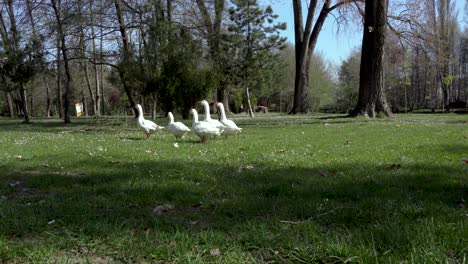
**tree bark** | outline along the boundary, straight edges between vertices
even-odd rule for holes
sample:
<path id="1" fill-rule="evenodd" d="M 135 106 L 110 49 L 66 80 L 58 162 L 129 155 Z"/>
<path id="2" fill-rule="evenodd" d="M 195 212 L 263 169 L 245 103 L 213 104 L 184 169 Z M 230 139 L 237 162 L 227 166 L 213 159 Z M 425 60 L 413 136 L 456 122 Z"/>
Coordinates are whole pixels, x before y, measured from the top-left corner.
<path id="1" fill-rule="evenodd" d="M 56 56 L 57 62 L 56 82 L 57 88 L 57 109 L 59 117 L 59 118 L 64 119 L 63 102 L 62 79 L 61 76 L 61 62 L 60 39 L 58 35 L 57 36 Z"/>
<path id="2" fill-rule="evenodd" d="M 308 101 L 309 69 L 310 62 L 320 33 L 326 18 L 330 12 L 349 1 L 341 1 L 330 7 L 330 1 L 328 0 L 324 2 L 320 13 L 312 29 L 312 27 L 317 0 L 312 0 L 309 2 L 305 27 L 303 23 L 302 8 L 301 0 L 293 0 L 294 25 L 295 37 L 295 57 L 296 61 L 295 78 L 295 84 L 293 101 L 293 105 L 288 114 L 306 113 L 309 109 Z"/>
<path id="3" fill-rule="evenodd" d="M 57 6 L 61 7 L 60 6 L 60 0 L 58 0 L 58 6 L 55 0 L 51 0 L 51 3 L 54 10 L 57 21 L 57 28 L 60 41 L 60 47 L 62 54 L 64 64 L 66 79 L 64 99 L 64 121 L 66 124 L 71 123 L 70 114 L 70 99 L 72 88 L 72 76 L 68 58 L 68 55 L 65 36 L 61 19 L 60 11 Z"/>
<path id="4" fill-rule="evenodd" d="M 82 9 L 83 9 L 82 2 L 81 0 L 78 1 L 79 17 L 80 33 L 79 42 L 81 50 L 81 60 L 79 60 L 79 62 L 84 71 L 85 78 L 87 87 L 90 94 L 90 97 L 91 103 L 93 107 L 93 112 L 96 116 L 96 107 L 94 95 L 89 76 L 88 65 L 88 63 L 86 57 L 86 51 L 85 38 L 83 22 Z M 82 96 L 83 100 L 83 106 L 85 110 L 86 115 L 87 117 L 89 113 L 87 105 L 85 105 L 84 94 L 83 92 Z"/>
<path id="5" fill-rule="evenodd" d="M 9 113 L 9 117 L 12 118 L 14 117 L 14 109 L 12 97 L 10 92 L 6 91 L 5 94 L 7 102 Z"/>
<path id="6" fill-rule="evenodd" d="M 388 0 L 366 0 L 363 36 L 361 58 L 360 74 L 359 93 L 358 102 L 356 107 L 350 115 L 355 116 L 361 115 L 371 117 L 376 117 L 377 113 L 381 112 L 387 116 L 393 116 L 387 104 L 384 92 L 384 70 L 383 68 L 384 48 L 386 33 L 386 22 L 387 16 Z"/>
<path id="7" fill-rule="evenodd" d="M 100 93 L 101 95 L 100 86 L 100 80 L 99 76 L 98 65 L 96 64 L 97 60 L 97 59 L 96 36 L 94 26 L 94 14 L 93 9 L 94 1 L 90 0 L 89 5 L 89 13 L 91 25 L 90 26 L 91 30 L 92 42 L 93 57 L 94 65 L 95 94 L 94 95 L 90 89 L 90 92 L 91 96 L 95 98 L 92 99 L 95 116 L 96 115 L 97 116 L 101 115 L 101 100 Z"/>
<path id="8" fill-rule="evenodd" d="M 51 104 L 50 89 L 49 85 L 45 76 L 44 77 L 44 81 L 46 89 L 46 117 L 49 118 L 51 117 Z"/>
<path id="9" fill-rule="evenodd" d="M 212 20 L 205 2 L 205 0 L 196 0 L 197 5 L 199 9 L 207 34 L 207 39 L 210 55 L 213 62 L 216 68 L 222 69 L 222 62 L 220 56 L 220 44 L 221 24 L 223 16 L 225 4 L 225 0 L 214 0 L 214 9 L 215 13 L 213 22 Z M 219 84 L 216 91 L 217 101 L 223 102 L 226 108 L 225 111 L 229 113 L 229 99 L 228 94 L 226 91 L 226 85 L 224 84 L 224 80 L 219 80 Z"/>
<path id="10" fill-rule="evenodd" d="M 116 13 L 119 25 L 119 30 L 121 34 L 122 45 L 123 49 L 123 56 L 122 65 L 119 69 L 119 73 L 124 89 L 129 100 L 130 104 L 133 109 L 136 118 L 138 115 L 138 111 L 134 100 L 132 95 L 130 86 L 127 79 L 127 72 L 125 68 L 127 64 L 132 62 L 132 53 L 129 45 L 129 41 L 126 29 L 124 18 L 122 12 L 120 0 L 114 0 L 115 10 L 116 8 Z"/>
<path id="11" fill-rule="evenodd" d="M 85 117 L 88 117 L 89 115 L 88 107 L 87 104 L 85 94 L 83 89 L 82 88 L 81 95 L 81 100 L 83 107 L 83 111 L 85 115 Z"/>
<path id="12" fill-rule="evenodd" d="M 15 54 L 19 53 L 19 38 L 16 25 L 15 13 L 15 9 L 13 6 L 13 0 L 6 0 L 9 12 L 10 24 L 10 29 L 12 34 L 13 52 Z M 21 105 L 20 106 L 24 116 L 24 122 L 26 123 L 30 123 L 29 117 L 27 100 L 26 91 L 24 85 L 24 83 L 20 80 L 18 83 L 20 94 L 20 101 Z"/>
<path id="13" fill-rule="evenodd" d="M 248 108 L 248 112 L 250 117 L 253 118 L 254 118 L 254 114 L 251 103 L 250 98 L 250 94 L 248 86 L 245 91 L 246 97 Z"/>
<path id="14" fill-rule="evenodd" d="M 152 106 L 152 120 L 155 120 L 156 119 L 157 111 L 157 98 L 156 93 L 153 93 L 152 96 L 152 100 L 153 98 L 152 103 L 153 103 Z"/>

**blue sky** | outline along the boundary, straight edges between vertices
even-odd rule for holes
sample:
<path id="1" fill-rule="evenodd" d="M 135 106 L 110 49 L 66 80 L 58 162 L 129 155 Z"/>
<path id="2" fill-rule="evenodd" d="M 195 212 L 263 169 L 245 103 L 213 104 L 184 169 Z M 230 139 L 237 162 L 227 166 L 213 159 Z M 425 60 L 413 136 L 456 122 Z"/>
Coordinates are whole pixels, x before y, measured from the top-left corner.
<path id="1" fill-rule="evenodd" d="M 342 60 L 346 59 L 351 52 L 356 47 L 360 47 L 362 39 L 362 30 L 351 23 L 346 26 L 341 26 L 339 33 L 337 33 L 338 26 L 333 16 L 329 15 L 326 20 L 318 39 L 317 45 L 315 51 L 324 54 L 325 59 L 336 65 L 340 64 Z M 268 3 L 272 5 L 275 14 L 279 15 L 278 22 L 287 22 L 287 30 L 282 32 L 283 36 L 287 37 L 289 42 L 294 43 L 293 13 L 292 2 L 291 0 L 273 0 Z M 459 21 L 462 21 L 464 9 L 464 0 L 454 0 L 459 11 Z"/>

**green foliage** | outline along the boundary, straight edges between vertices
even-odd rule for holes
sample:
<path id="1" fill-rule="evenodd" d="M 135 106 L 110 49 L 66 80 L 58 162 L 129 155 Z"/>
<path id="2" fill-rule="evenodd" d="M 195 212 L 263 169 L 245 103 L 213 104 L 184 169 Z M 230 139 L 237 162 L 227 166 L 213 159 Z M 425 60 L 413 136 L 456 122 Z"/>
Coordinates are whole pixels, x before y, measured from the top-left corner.
<path id="1" fill-rule="evenodd" d="M 314 53 L 311 60 L 309 70 L 309 102 L 310 110 L 314 112 L 318 112 L 323 107 L 331 104 L 333 100 L 333 91 L 335 83 L 331 74 L 331 66 L 327 64 L 322 54 Z"/>
<path id="2" fill-rule="evenodd" d="M 32 79 L 37 73 L 42 71 L 44 67 L 44 58 L 41 39 L 32 38 L 22 47 L 16 47 L 5 45 L 4 44 L 2 52 L 0 52 L 0 59 L 2 62 L 0 65 L 0 73 L 5 79 L 4 81 L 16 84 L 20 83 L 25 84 L 32 80 Z"/>
<path id="3" fill-rule="evenodd" d="M 202 99 L 213 85 L 213 79 L 210 75 L 210 67 L 207 65 L 200 65 L 202 54 L 201 45 L 193 39 L 188 29 L 180 27 L 175 34 L 171 36 L 171 42 L 168 53 L 167 61 L 163 62 L 161 73 L 161 77 L 159 81 L 159 96 L 163 109 L 167 112 L 175 109 L 179 110 L 183 117 L 187 119 L 190 109 L 194 107 L 196 102 Z"/>
<path id="4" fill-rule="evenodd" d="M 231 24 L 228 25 L 230 44 L 229 49 L 231 54 L 233 54 L 231 72 L 232 83 L 243 88 L 248 87 L 258 96 L 263 95 L 265 90 L 272 90 L 271 86 L 275 86 L 281 77 L 279 75 L 282 64 L 278 51 L 284 47 L 286 39 L 279 36 L 279 31 L 285 29 L 286 25 L 282 23 L 273 24 L 275 20 L 278 16 L 274 14 L 271 5 L 264 9 L 261 8 L 256 0 L 238 0 L 233 2 L 234 7 L 230 8 L 229 12 Z"/>
<path id="5" fill-rule="evenodd" d="M 454 79 L 454 76 L 451 74 L 447 74 L 443 79 L 443 84 L 449 86 L 447 85 L 451 85 Z"/>
<path id="6" fill-rule="evenodd" d="M 359 75 L 361 54 L 359 50 L 354 50 L 346 60 L 344 61 L 340 67 L 338 75 L 338 86 L 335 92 L 335 109 L 340 112 L 347 112 L 352 110 L 356 106 L 358 97 L 359 87 Z"/>
<path id="7" fill-rule="evenodd" d="M 462 160 L 467 152 L 465 116 L 452 114 L 438 115 L 398 115 L 393 119 L 370 121 L 363 119 L 346 119 L 339 115 L 266 115 L 253 120 L 238 116 L 231 116 L 245 130 L 236 138 L 219 138 L 204 144 L 195 143 L 196 137 L 191 133 L 174 148 L 174 136 L 166 132 L 158 134 L 148 140 L 133 122 L 126 126 L 126 119 L 74 119 L 72 125 L 65 126 L 57 120 L 37 120 L 31 125 L 18 125 L 19 121 L 0 120 L 0 167 L 2 171 L 0 189 L 0 259 L 7 263 L 140 263 L 144 262 L 181 263 L 244 263 L 265 262 L 288 263 L 462 263 L 466 253 L 466 165 Z M 156 206 L 171 204 L 175 208 L 159 214 L 153 213 Z M 157 119 L 157 124 L 165 124 L 168 119 Z"/>

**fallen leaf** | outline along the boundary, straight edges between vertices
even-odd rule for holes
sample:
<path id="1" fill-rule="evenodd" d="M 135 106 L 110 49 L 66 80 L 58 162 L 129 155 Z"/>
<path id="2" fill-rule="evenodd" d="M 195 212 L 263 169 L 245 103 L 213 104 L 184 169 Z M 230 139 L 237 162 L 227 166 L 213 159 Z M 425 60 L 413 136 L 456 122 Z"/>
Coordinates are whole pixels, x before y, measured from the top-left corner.
<path id="1" fill-rule="evenodd" d="M 87 254 L 89 253 L 89 249 L 85 247 L 80 247 L 79 251 L 82 253 Z"/>
<path id="2" fill-rule="evenodd" d="M 197 203 L 192 205 L 192 210 L 195 211 L 201 211 L 202 207 L 202 203 Z"/>
<path id="3" fill-rule="evenodd" d="M 20 182 L 18 181 L 13 182 L 9 183 L 9 186 L 14 187 L 20 185 Z"/>
<path id="4" fill-rule="evenodd" d="M 386 163 L 385 168 L 390 169 L 396 169 L 401 168 L 401 164 L 394 163 L 396 164 L 387 164 Z"/>
<path id="5" fill-rule="evenodd" d="M 239 173 L 243 171 L 244 170 L 252 170 L 255 168 L 251 165 L 245 165 L 247 166 L 243 166 L 239 167 L 238 171 Z"/>
<path id="6" fill-rule="evenodd" d="M 468 164 L 468 158 L 464 158 L 463 161 L 465 164 Z"/>
<path id="7" fill-rule="evenodd" d="M 163 204 L 158 206 L 153 209 L 153 213 L 157 215 L 162 215 L 164 213 L 171 211 L 175 209 L 175 206 L 174 206 L 170 204 Z"/>
<path id="8" fill-rule="evenodd" d="M 209 253 L 210 253 L 211 256 L 219 256 L 221 255 L 221 251 L 218 249 L 210 249 Z"/>

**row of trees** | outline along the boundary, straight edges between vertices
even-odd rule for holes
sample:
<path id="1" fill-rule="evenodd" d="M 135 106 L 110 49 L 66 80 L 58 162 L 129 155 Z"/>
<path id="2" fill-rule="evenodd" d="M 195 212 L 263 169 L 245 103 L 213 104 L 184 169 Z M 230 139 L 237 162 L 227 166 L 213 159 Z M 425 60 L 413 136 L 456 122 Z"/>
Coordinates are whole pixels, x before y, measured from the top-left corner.
<path id="1" fill-rule="evenodd" d="M 392 112 L 406 112 L 418 109 L 446 109 L 452 107 L 463 107 L 468 99 L 467 67 L 468 63 L 468 32 L 466 28 L 462 30 L 459 25 L 454 1 L 446 0 L 419 1 L 420 9 L 417 19 L 412 17 L 413 31 L 401 32 L 391 29 L 385 49 L 386 56 L 385 63 L 385 90 Z M 357 103 L 359 84 L 360 49 L 356 49 L 342 64 L 339 69 L 337 90 L 335 92 L 335 105 L 330 106 L 342 112 L 351 112 Z"/>
<path id="2" fill-rule="evenodd" d="M 307 9 L 303 9 L 303 1 L 293 0 L 295 40 L 294 46 L 287 45 L 279 33 L 287 25 L 275 22 L 277 17 L 270 6 L 261 7 L 257 0 L 130 0 L 5 0 L 0 5 L 0 92 L 0 114 L 23 117 L 27 123 L 30 115 L 58 115 L 68 123 L 72 112 L 71 103 L 82 102 L 86 115 L 101 115 L 116 112 L 125 112 L 139 102 L 155 116 L 157 111 L 176 111 L 187 117 L 188 111 L 199 99 L 207 97 L 223 102 L 232 111 L 248 111 L 253 117 L 253 104 L 266 102 L 278 110 L 296 113 L 320 110 L 322 106 L 373 116 L 379 111 L 391 114 L 384 97 L 384 92 L 391 96 L 390 101 L 392 108 L 401 107 L 401 87 L 405 88 L 405 108 L 435 107 L 466 98 L 466 72 L 466 41 L 462 41 L 450 0 L 391 1 L 393 14 L 386 15 L 388 1 L 379 0 L 341 0 L 307 1 Z M 355 52 L 340 68 L 338 81 L 334 80 L 331 68 L 322 55 L 314 53 L 316 43 L 327 17 L 334 17 L 340 23 L 356 22 L 364 26 L 362 61 Z M 443 90 L 443 102 L 437 106 L 437 92 Z M 391 75 L 382 73 L 384 68 L 393 71 Z M 362 69 L 358 78 L 357 64 Z M 427 84 L 428 76 L 435 81 Z M 384 47 L 388 57 L 384 61 Z M 384 75 L 387 85 L 384 91 Z M 429 70 L 422 65 L 431 65 Z M 387 26 L 391 34 L 387 37 Z"/>
<path id="3" fill-rule="evenodd" d="M 261 8 L 256 0 L 218 1 L 191 0 L 181 1 L 165 0 L 144 1 L 106 0 L 102 1 L 86 0 L 52 0 L 46 1 L 32 0 L 22 1 L 8 0 L 0 3 L 1 63 L 0 75 L 3 80 L 1 90 L 3 95 L 0 108 L 11 116 L 23 116 L 28 123 L 31 111 L 49 116 L 55 111 L 66 123 L 70 122 L 71 102 L 82 101 L 87 115 L 102 115 L 112 110 L 126 111 L 125 106 L 135 107 L 137 101 L 152 109 L 154 115 L 159 108 L 163 111 L 179 111 L 184 117 L 197 101 L 208 95 L 236 108 L 245 105 L 253 116 L 250 94 L 252 90 L 260 91 L 266 83 L 277 83 L 278 75 L 272 73 L 281 67 L 278 50 L 285 46 L 285 38 L 279 37 L 279 31 L 285 29 L 285 24 L 275 22 L 276 17 L 271 7 Z M 48 106 L 37 104 L 44 96 Z"/>

